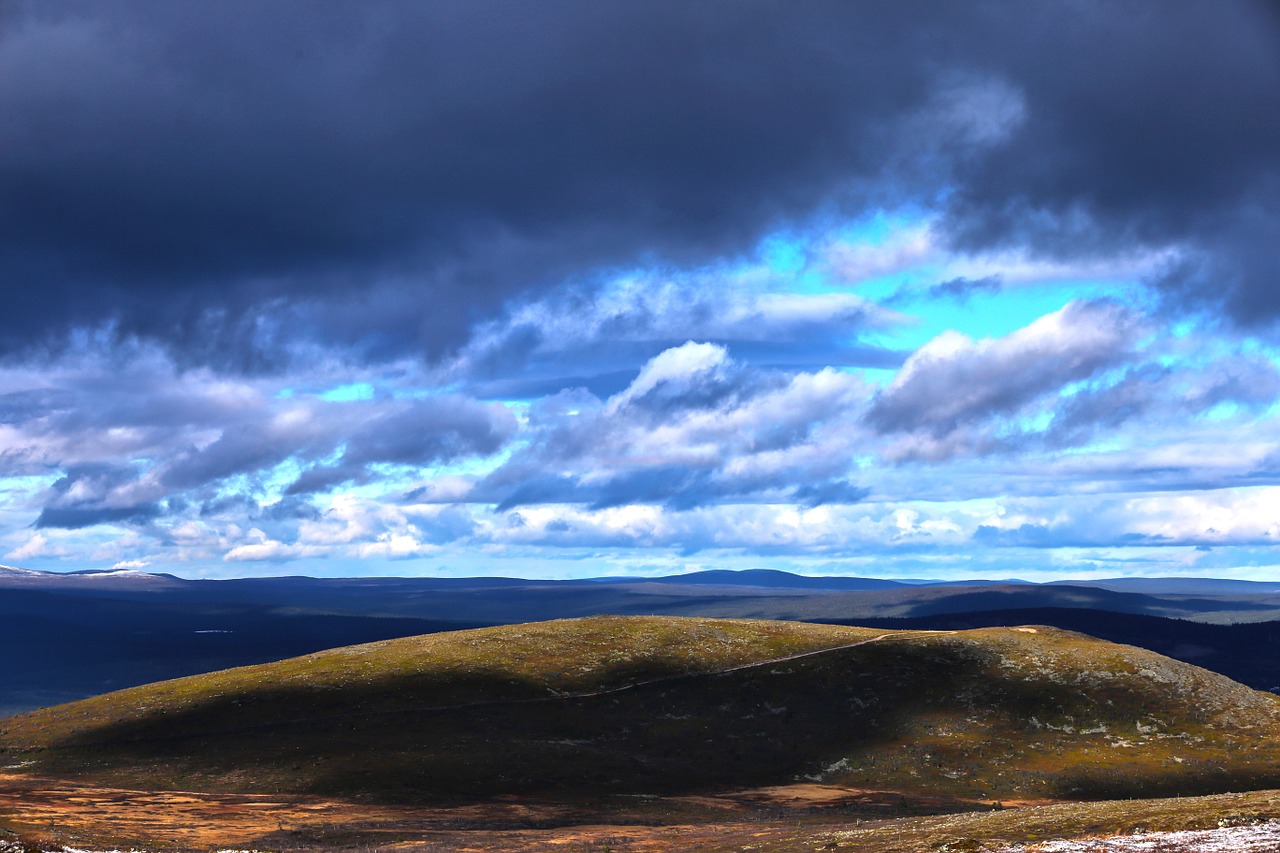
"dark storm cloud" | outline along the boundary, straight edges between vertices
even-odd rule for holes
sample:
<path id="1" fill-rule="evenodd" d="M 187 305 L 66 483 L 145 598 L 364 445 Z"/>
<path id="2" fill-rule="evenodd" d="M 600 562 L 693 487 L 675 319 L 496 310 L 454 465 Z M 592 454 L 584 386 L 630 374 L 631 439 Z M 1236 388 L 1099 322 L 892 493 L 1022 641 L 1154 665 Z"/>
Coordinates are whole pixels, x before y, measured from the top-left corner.
<path id="1" fill-rule="evenodd" d="M 1137 245 L 1184 245 L 1192 254 L 1162 282 L 1175 299 L 1201 305 L 1224 305 L 1234 319 L 1248 325 L 1273 322 L 1280 313 L 1280 288 L 1276 288 L 1280 246 L 1273 238 L 1280 228 L 1280 118 L 1280 9 L 1267 2 L 1121 3 L 1031 5 L 1033 21 L 1017 13 L 992 22 L 990 33 L 1003 35 L 998 52 L 982 62 L 991 72 L 1010 78 L 1026 98 L 1027 118 L 1015 135 L 987 155 L 956 160 L 956 195 L 950 200 L 947 225 L 959 245 L 972 248 L 1029 245 L 1056 256 L 1073 257 Z"/>
<path id="2" fill-rule="evenodd" d="M 947 206 L 950 232 L 967 248 L 1031 242 L 1049 252 L 1077 254 L 1129 243 L 1189 243 L 1206 253 L 1178 279 L 1183 293 L 1208 298 L 1194 269 L 1208 272 L 1237 316 L 1268 319 L 1280 308 L 1272 282 L 1280 152 L 1280 81 L 1275 16 L 1253 3 L 881 4 L 754 2 L 528 3 L 30 2 L 0 6 L 0 253 L 3 331 L 10 349 L 75 325 L 113 322 L 115 333 L 167 339 L 190 360 L 253 365 L 308 337 L 374 358 L 458 345 L 467 327 L 519 289 L 642 258 L 692 262 L 745 248 L 771 223 L 804 221 L 826 204 L 922 200 Z"/>
<path id="3" fill-rule="evenodd" d="M 870 139 L 850 120 L 886 117 L 923 96 L 929 82 L 925 68 L 879 74 L 901 50 L 921 44 L 947 14 L 857 14 L 839 5 L 756 4 L 732 8 L 706 3 L 479 3 L 8 3 L 0 30 L 0 109 L 3 113 L 0 226 L 10 336 L 112 317 L 122 331 L 231 350 L 271 341 L 289 323 L 378 353 L 458 342 L 463 322 L 481 315 L 514 287 L 650 252 L 677 258 L 738 247 L 775 217 L 805 213 L 840 180 L 872 165 Z"/>

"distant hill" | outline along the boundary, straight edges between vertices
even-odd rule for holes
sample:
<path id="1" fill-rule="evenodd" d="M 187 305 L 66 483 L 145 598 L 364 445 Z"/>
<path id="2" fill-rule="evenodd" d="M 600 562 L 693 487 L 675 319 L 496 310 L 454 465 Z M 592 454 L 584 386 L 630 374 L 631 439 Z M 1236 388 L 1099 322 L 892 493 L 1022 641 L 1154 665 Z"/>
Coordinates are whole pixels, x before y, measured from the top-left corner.
<path id="1" fill-rule="evenodd" d="M 1280 582 L 1263 582 L 1227 579 L 1184 577 L 1132 577 L 1091 580 L 1086 582 L 1051 582 L 1056 584 L 1069 583 L 1123 592 L 1139 592 L 1156 595 L 1201 595 L 1222 596 L 1245 595 L 1280 595 Z"/>
<path id="2" fill-rule="evenodd" d="M 804 576 L 777 570 L 753 569 L 749 570 L 709 570 L 649 579 L 624 578 L 596 579 L 602 581 L 618 584 L 654 583 L 658 584 L 733 587 L 747 587 L 765 589 L 851 591 L 897 589 L 910 585 L 903 582 L 880 579 L 837 576 Z"/>
<path id="3" fill-rule="evenodd" d="M 438 634 L 337 649 L 285 661 L 143 686 L 0 722 L 0 761 L 51 775 L 73 774 L 130 787 L 341 794 L 385 801 L 442 801 L 521 793 L 581 799 L 607 793 L 678 793 L 809 780 L 881 790 L 923 791 L 974 798 L 1048 797 L 1085 798 L 1183 794 L 1280 786 L 1280 699 L 1150 652 L 1049 628 L 1001 628 L 937 633 L 741 620 L 601 617 Z"/>

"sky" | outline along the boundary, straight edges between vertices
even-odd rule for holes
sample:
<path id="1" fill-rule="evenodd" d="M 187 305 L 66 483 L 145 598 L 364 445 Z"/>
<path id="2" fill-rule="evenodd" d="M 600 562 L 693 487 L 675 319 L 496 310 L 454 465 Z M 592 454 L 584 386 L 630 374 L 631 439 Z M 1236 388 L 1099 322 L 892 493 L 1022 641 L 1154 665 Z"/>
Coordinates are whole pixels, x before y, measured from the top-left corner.
<path id="1" fill-rule="evenodd" d="M 1280 10 L 1244 0 L 842 3 L 819 0 L 548 0 L 96 2 L 0 0 L 0 563 L 43 570 L 140 569 L 189 577 L 414 575 L 567 578 L 753 568 L 893 578 L 1069 578 L 1188 575 L 1280 579 Z"/>

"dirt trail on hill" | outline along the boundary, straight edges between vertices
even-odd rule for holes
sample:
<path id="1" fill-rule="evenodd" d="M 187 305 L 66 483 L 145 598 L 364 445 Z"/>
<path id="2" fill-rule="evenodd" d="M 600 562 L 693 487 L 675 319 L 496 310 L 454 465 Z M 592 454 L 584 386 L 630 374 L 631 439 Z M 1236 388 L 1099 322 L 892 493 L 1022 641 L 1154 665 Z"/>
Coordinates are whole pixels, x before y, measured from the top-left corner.
<path id="1" fill-rule="evenodd" d="M 514 703 L 541 702 L 572 698 L 591 698 L 610 695 L 641 687 L 704 677 L 712 677 L 787 663 L 793 661 L 844 651 L 891 638 L 912 635 L 956 634 L 955 630 L 913 630 L 887 633 L 851 643 L 713 670 L 681 673 L 633 682 L 628 684 L 596 691 L 576 692 L 559 692 L 554 697 L 511 701 Z M 448 706 L 440 706 L 441 709 L 460 708 L 493 704 L 505 704 L 500 701 L 470 703 Z"/>

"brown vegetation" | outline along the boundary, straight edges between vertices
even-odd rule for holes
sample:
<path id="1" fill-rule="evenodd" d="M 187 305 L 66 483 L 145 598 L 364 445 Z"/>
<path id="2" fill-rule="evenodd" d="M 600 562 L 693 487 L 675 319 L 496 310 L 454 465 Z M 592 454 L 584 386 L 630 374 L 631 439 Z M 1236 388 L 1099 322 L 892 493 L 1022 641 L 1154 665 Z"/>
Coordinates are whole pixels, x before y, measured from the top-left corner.
<path id="1" fill-rule="evenodd" d="M 907 853 L 992 850 L 1011 844 L 1146 831 L 1248 826 L 1280 817 L 1280 790 L 1190 798 L 1043 805 L 1024 808 L 986 806 L 979 811 L 920 817 L 890 817 L 835 806 L 836 791 L 828 791 L 820 802 L 782 804 L 785 792 L 765 809 L 743 807 L 756 797 L 752 792 L 728 793 L 740 803 L 729 809 L 664 799 L 603 804 L 592 809 L 542 801 L 510 799 L 455 807 L 384 806 L 303 796 L 206 794 L 186 792 L 149 792 L 92 786 L 18 774 L 0 776 L 0 850 L 6 837 L 33 850 L 66 846 L 171 851 L 229 849 L 276 851 L 329 850 L 484 851 L 488 853 L 704 851 L 708 853 L 790 853 L 794 851 L 835 850 L 847 853 Z"/>
<path id="2" fill-rule="evenodd" d="M 989 629 L 961 632 L 901 632 L 740 620 L 604 617 L 443 634 L 340 649 L 283 662 L 156 684 L 0 721 L 0 761 L 16 774 L 0 780 L 22 833 L 40 829 L 43 801 L 54 824 L 79 802 L 86 836 L 137 845 L 207 846 L 197 827 L 215 822 L 223 846 L 352 846 L 430 840 L 441 849 L 539 849 L 536 845 L 605 844 L 615 849 L 788 850 L 796 833 L 835 848 L 897 850 L 894 833 L 980 831 L 997 840 L 1034 838 L 1030 815 L 1062 815 L 1080 829 L 1085 815 L 1113 815 L 1113 803 L 1079 812 L 1028 811 L 1003 819 L 996 810 L 1025 802 L 1179 795 L 1280 787 L 1280 699 L 1152 653 L 1054 629 Z M 883 821 L 870 848 L 852 820 Z M 904 814 L 986 813 L 902 824 Z M 193 835 L 166 835 L 165 822 L 192 828 Z M 135 815 L 171 815 L 150 826 Z"/>

